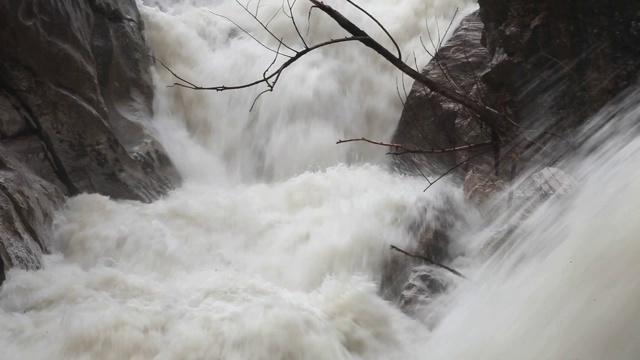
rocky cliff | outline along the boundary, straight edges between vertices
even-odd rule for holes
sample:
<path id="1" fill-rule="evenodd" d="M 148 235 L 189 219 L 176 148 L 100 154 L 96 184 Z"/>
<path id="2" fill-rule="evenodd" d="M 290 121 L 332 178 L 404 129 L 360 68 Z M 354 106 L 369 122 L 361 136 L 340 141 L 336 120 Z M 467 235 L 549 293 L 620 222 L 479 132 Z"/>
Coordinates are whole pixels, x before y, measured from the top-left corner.
<path id="1" fill-rule="evenodd" d="M 564 1 L 542 0 L 479 0 L 479 12 L 466 18 L 451 38 L 423 71 L 427 75 L 498 111 L 520 128 L 530 141 L 509 145 L 521 147 L 516 154 L 502 151 L 500 176 L 507 179 L 512 175 L 511 158 L 519 157 L 518 169 L 524 169 L 542 147 L 533 144 L 548 146 L 542 162 L 551 159 L 556 160 L 569 149 L 572 132 L 606 103 L 632 84 L 637 84 L 640 65 L 640 1 L 570 0 Z M 409 96 L 392 142 L 425 149 L 454 147 L 491 140 L 491 135 L 474 120 L 474 115 L 458 105 L 415 84 Z M 448 169 L 480 151 L 401 159 L 399 164 L 409 170 L 414 162 L 425 163 L 436 172 Z M 473 166 L 484 167 L 487 174 L 493 164 L 492 153 L 461 167 L 457 173 L 462 179 Z"/>
<path id="2" fill-rule="evenodd" d="M 41 266 L 40 255 L 49 251 L 49 228 L 53 212 L 63 203 L 64 195 L 73 195 L 84 192 L 94 192 L 120 199 L 151 201 L 165 194 L 179 178 L 168 158 L 149 130 L 153 92 L 150 73 L 150 60 L 142 33 L 142 23 L 134 0 L 0 0 L 0 178 L 2 227 L 0 231 L 0 279 L 5 276 L 1 270 L 14 266 L 33 269 Z"/>
<path id="3" fill-rule="evenodd" d="M 578 0 L 479 0 L 479 11 L 466 17 L 451 37 L 423 70 L 424 74 L 480 103 L 497 110 L 518 134 L 502 134 L 504 141 L 498 151 L 492 146 L 436 155 L 406 155 L 396 158 L 396 166 L 406 172 L 417 168 L 438 175 L 455 168 L 450 175 L 463 182 L 469 205 L 482 209 L 483 215 L 490 213 L 485 206 L 492 196 L 505 188 L 508 182 L 525 170 L 543 169 L 524 180 L 526 196 L 515 199 L 524 204 L 535 204 L 537 198 L 544 198 L 546 188 L 553 189 L 550 193 L 562 194 L 572 183 L 560 169 L 549 168 L 574 147 L 572 136 L 585 121 L 625 89 L 637 85 L 640 72 L 640 1 Z M 415 83 L 408 97 L 392 143 L 414 148 L 429 149 L 445 149 L 486 142 L 495 138 L 474 114 L 458 104 Z M 394 278 L 396 288 L 399 274 L 407 281 L 404 292 L 390 287 L 390 299 L 399 299 L 400 304 L 429 303 L 437 292 L 443 291 L 446 283 L 407 260 L 389 266 L 386 278 Z M 442 263 L 449 259 L 447 227 L 430 225 L 416 232 L 416 240 L 409 250 Z M 500 243 L 505 234 L 496 234 L 491 244 Z M 518 226 L 506 224 L 508 233 Z M 435 245 L 440 252 L 433 253 Z"/>

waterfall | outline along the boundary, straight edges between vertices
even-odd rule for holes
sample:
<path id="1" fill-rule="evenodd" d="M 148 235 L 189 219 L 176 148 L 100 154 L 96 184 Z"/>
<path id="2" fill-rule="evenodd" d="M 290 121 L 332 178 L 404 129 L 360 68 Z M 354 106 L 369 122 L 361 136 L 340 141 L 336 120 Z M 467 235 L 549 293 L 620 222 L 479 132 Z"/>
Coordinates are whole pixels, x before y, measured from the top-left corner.
<path id="1" fill-rule="evenodd" d="M 569 195 L 552 198 L 530 214 L 507 240 L 510 246 L 486 259 L 478 251 L 500 224 L 483 224 L 476 211 L 466 207 L 460 189 L 444 180 L 423 193 L 425 180 L 388 171 L 384 148 L 363 144 L 334 144 L 340 139 L 359 137 L 389 140 L 403 106 L 397 94 L 412 84 L 367 48 L 354 44 L 341 44 L 310 54 L 283 74 L 274 91 L 256 98 L 263 88 L 221 92 L 197 91 L 168 86 L 177 80 L 160 66 L 156 70 L 155 119 L 158 135 L 186 182 L 160 201 L 149 204 L 84 194 L 71 199 L 55 223 L 55 253 L 46 257 L 46 270 L 34 272 L 12 270 L 0 291 L 0 348 L 5 359 L 584 359 L 638 359 L 640 327 L 635 317 L 640 313 L 640 251 L 638 214 L 640 201 L 640 141 L 637 137 L 638 94 L 630 94 L 595 117 L 579 138 L 582 150 L 558 165 L 577 181 Z M 234 0 L 145 0 L 139 3 L 153 55 L 186 80 L 205 86 L 242 84 L 260 78 L 274 55 L 221 15 L 228 17 L 265 44 L 276 44 Z M 453 264 L 466 275 L 429 310 L 439 313 L 436 324 L 424 321 L 424 314 L 411 318 L 378 294 L 383 268 L 390 258 L 389 245 L 405 246 L 410 242 L 409 223 L 424 219 L 423 206 L 457 207 L 461 226 L 455 237 L 460 256 Z M 459 7 L 464 15 L 475 8 L 471 0 L 370 0 L 361 4 L 385 24 L 403 49 L 420 68 L 430 59 L 420 44 L 420 35 L 442 33 Z M 313 43 L 345 35 L 326 17 L 314 11 L 307 38 Z M 384 43 L 384 33 L 361 12 L 337 0 L 334 6 Z M 269 28 L 289 44 L 301 45 L 289 18 L 281 15 L 271 20 Z M 259 12 L 266 21 L 282 6 L 282 1 L 262 0 Z M 307 19 L 309 6 L 302 0 L 292 9 L 296 18 Z"/>

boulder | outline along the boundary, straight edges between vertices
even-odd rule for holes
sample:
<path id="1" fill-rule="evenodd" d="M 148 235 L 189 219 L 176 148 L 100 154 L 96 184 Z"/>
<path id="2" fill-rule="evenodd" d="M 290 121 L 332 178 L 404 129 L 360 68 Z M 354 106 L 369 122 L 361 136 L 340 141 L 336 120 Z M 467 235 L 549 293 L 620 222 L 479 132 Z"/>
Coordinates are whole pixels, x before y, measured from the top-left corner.
<path id="1" fill-rule="evenodd" d="M 406 283 L 405 283 L 402 291 L 400 295 L 399 304 L 401 310 L 410 315 L 414 315 L 425 310 L 432 304 L 436 297 L 446 291 L 454 282 L 450 275 L 443 270 L 425 265 L 421 265 L 413 268 Z"/>
<path id="2" fill-rule="evenodd" d="M 85 192 L 98 193 L 115 198 L 149 202 L 163 196 L 180 181 L 177 173 L 161 146 L 152 135 L 152 109 L 153 89 L 151 80 L 149 51 L 144 41 L 142 23 L 134 0 L 0 0 L 0 166 L 0 217 L 2 224 L 0 235 L 0 254 L 2 273 L 9 268 L 39 269 L 42 265 L 41 256 L 50 251 L 50 232 L 52 214 L 62 203 L 65 195 L 74 195 Z"/>
<path id="3" fill-rule="evenodd" d="M 33 169 L 44 178 L 56 177 L 69 195 L 85 192 L 96 192 L 116 198 L 152 201 L 167 192 L 176 180 L 175 172 L 159 144 L 152 138 L 150 130 L 152 90 L 148 53 L 141 31 L 142 24 L 134 0 L 92 0 L 88 1 L 70 0 L 0 0 L 0 41 L 3 45 L 0 54 L 0 107 L 5 108 L 10 104 L 12 111 L 1 114 L 3 142 L 22 133 L 37 138 L 42 145 L 42 158 L 48 159 L 49 169 Z M 17 158 L 22 159 L 24 154 L 17 152 Z M 29 147 L 29 155 L 33 155 L 33 147 Z"/>

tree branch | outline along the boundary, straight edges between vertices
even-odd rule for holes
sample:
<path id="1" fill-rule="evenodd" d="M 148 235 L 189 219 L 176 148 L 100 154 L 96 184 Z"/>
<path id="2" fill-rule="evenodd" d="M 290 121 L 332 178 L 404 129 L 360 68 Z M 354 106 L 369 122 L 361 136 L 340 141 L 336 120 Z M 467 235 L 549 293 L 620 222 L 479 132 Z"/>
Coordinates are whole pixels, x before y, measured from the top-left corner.
<path id="1" fill-rule="evenodd" d="M 456 152 L 491 146 L 494 142 L 486 142 L 449 148 L 428 150 L 416 148 L 410 148 L 400 144 L 388 143 L 378 141 L 374 141 L 363 137 L 361 138 L 356 138 L 340 140 L 335 143 L 339 144 L 351 142 L 364 142 L 376 145 L 392 147 L 398 151 L 388 153 L 393 155 L 414 154 L 430 154 L 432 155 Z"/>
<path id="2" fill-rule="evenodd" d="M 432 260 L 426 257 L 414 254 L 411 253 L 401 249 L 393 245 L 390 245 L 390 248 L 401 253 L 411 257 L 420 259 L 432 265 L 439 267 L 448 271 L 459 277 L 464 278 L 462 279 L 466 279 L 468 278 L 461 273 L 456 270 L 445 265 Z"/>
<path id="3" fill-rule="evenodd" d="M 373 50 L 383 57 L 398 69 L 415 80 L 425 85 L 428 89 L 454 101 L 464 106 L 478 115 L 480 121 L 486 124 L 497 131 L 501 138 L 510 136 L 510 132 L 503 124 L 504 116 L 495 110 L 477 103 L 468 97 L 444 86 L 431 79 L 417 71 L 399 59 L 383 46 L 371 38 L 367 33 L 330 6 L 318 0 L 309 0 L 319 9 L 329 16 L 346 31 L 355 37 L 360 38 L 359 42 Z"/>

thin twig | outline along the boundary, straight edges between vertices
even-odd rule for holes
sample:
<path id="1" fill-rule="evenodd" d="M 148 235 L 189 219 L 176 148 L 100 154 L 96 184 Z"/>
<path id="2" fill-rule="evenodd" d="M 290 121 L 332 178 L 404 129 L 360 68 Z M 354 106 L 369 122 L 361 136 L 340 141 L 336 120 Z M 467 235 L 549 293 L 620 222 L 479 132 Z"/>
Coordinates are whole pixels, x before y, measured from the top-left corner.
<path id="1" fill-rule="evenodd" d="M 340 140 L 335 143 L 339 144 L 351 142 L 364 142 L 376 145 L 392 147 L 398 150 L 398 151 L 388 153 L 392 155 L 415 154 L 443 154 L 462 151 L 485 147 L 492 145 L 492 142 L 486 142 L 456 147 L 439 149 L 428 150 L 415 148 L 409 148 L 403 145 L 399 144 L 387 143 L 378 141 L 374 141 L 363 137 L 364 138 L 356 138 Z"/>
<path id="2" fill-rule="evenodd" d="M 258 17 L 248 9 L 248 5 L 246 8 L 239 0 L 236 0 L 236 4 L 237 2 L 245 11 L 248 14 L 266 31 L 269 35 L 277 41 L 279 41 L 279 38 L 261 21 L 260 21 Z M 285 43 L 281 44 L 286 48 L 295 53 L 298 53 L 295 49 L 289 46 Z"/>
<path id="3" fill-rule="evenodd" d="M 305 48 L 309 48 L 297 25 L 293 12 L 293 7 L 297 1 L 298 0 L 294 0 L 292 4 L 290 0 L 286 0 L 289 10 L 290 18 L 294 27 L 295 30 L 303 44 Z M 286 11 L 285 14 L 286 16 Z"/>
<path id="4" fill-rule="evenodd" d="M 440 263 L 426 257 L 414 254 L 411 253 L 401 249 L 393 245 L 390 245 L 390 248 L 401 253 L 414 258 L 420 259 L 432 265 L 439 267 L 448 271 L 459 277 L 464 278 L 462 279 L 466 279 L 468 278 L 458 271 L 452 268 Z"/>
<path id="5" fill-rule="evenodd" d="M 356 4 L 351 0 L 346 0 L 348 3 L 355 7 L 367 16 L 372 20 L 379 26 L 392 42 L 396 48 L 396 49 L 398 53 L 398 59 L 402 59 L 402 56 L 400 48 L 398 44 L 394 38 L 382 24 L 373 16 L 368 12 L 361 7 Z"/>
<path id="6" fill-rule="evenodd" d="M 469 157 L 463 161 L 454 166 L 444 173 L 442 174 L 436 179 L 432 182 L 430 182 L 428 186 L 422 191 L 425 192 L 436 183 L 443 178 L 458 168 L 474 158 L 475 158 L 488 153 L 492 151 L 493 150 L 489 150 L 474 155 Z"/>
<path id="7" fill-rule="evenodd" d="M 260 41 L 254 36 L 235 22 L 233 20 L 226 16 L 210 11 L 209 11 L 211 14 L 225 19 L 230 22 L 247 35 L 255 41 L 264 48 L 270 51 L 275 53 L 277 51 L 269 47 Z M 281 55 L 289 58 L 293 57 L 292 56 L 285 54 L 279 54 Z"/>

